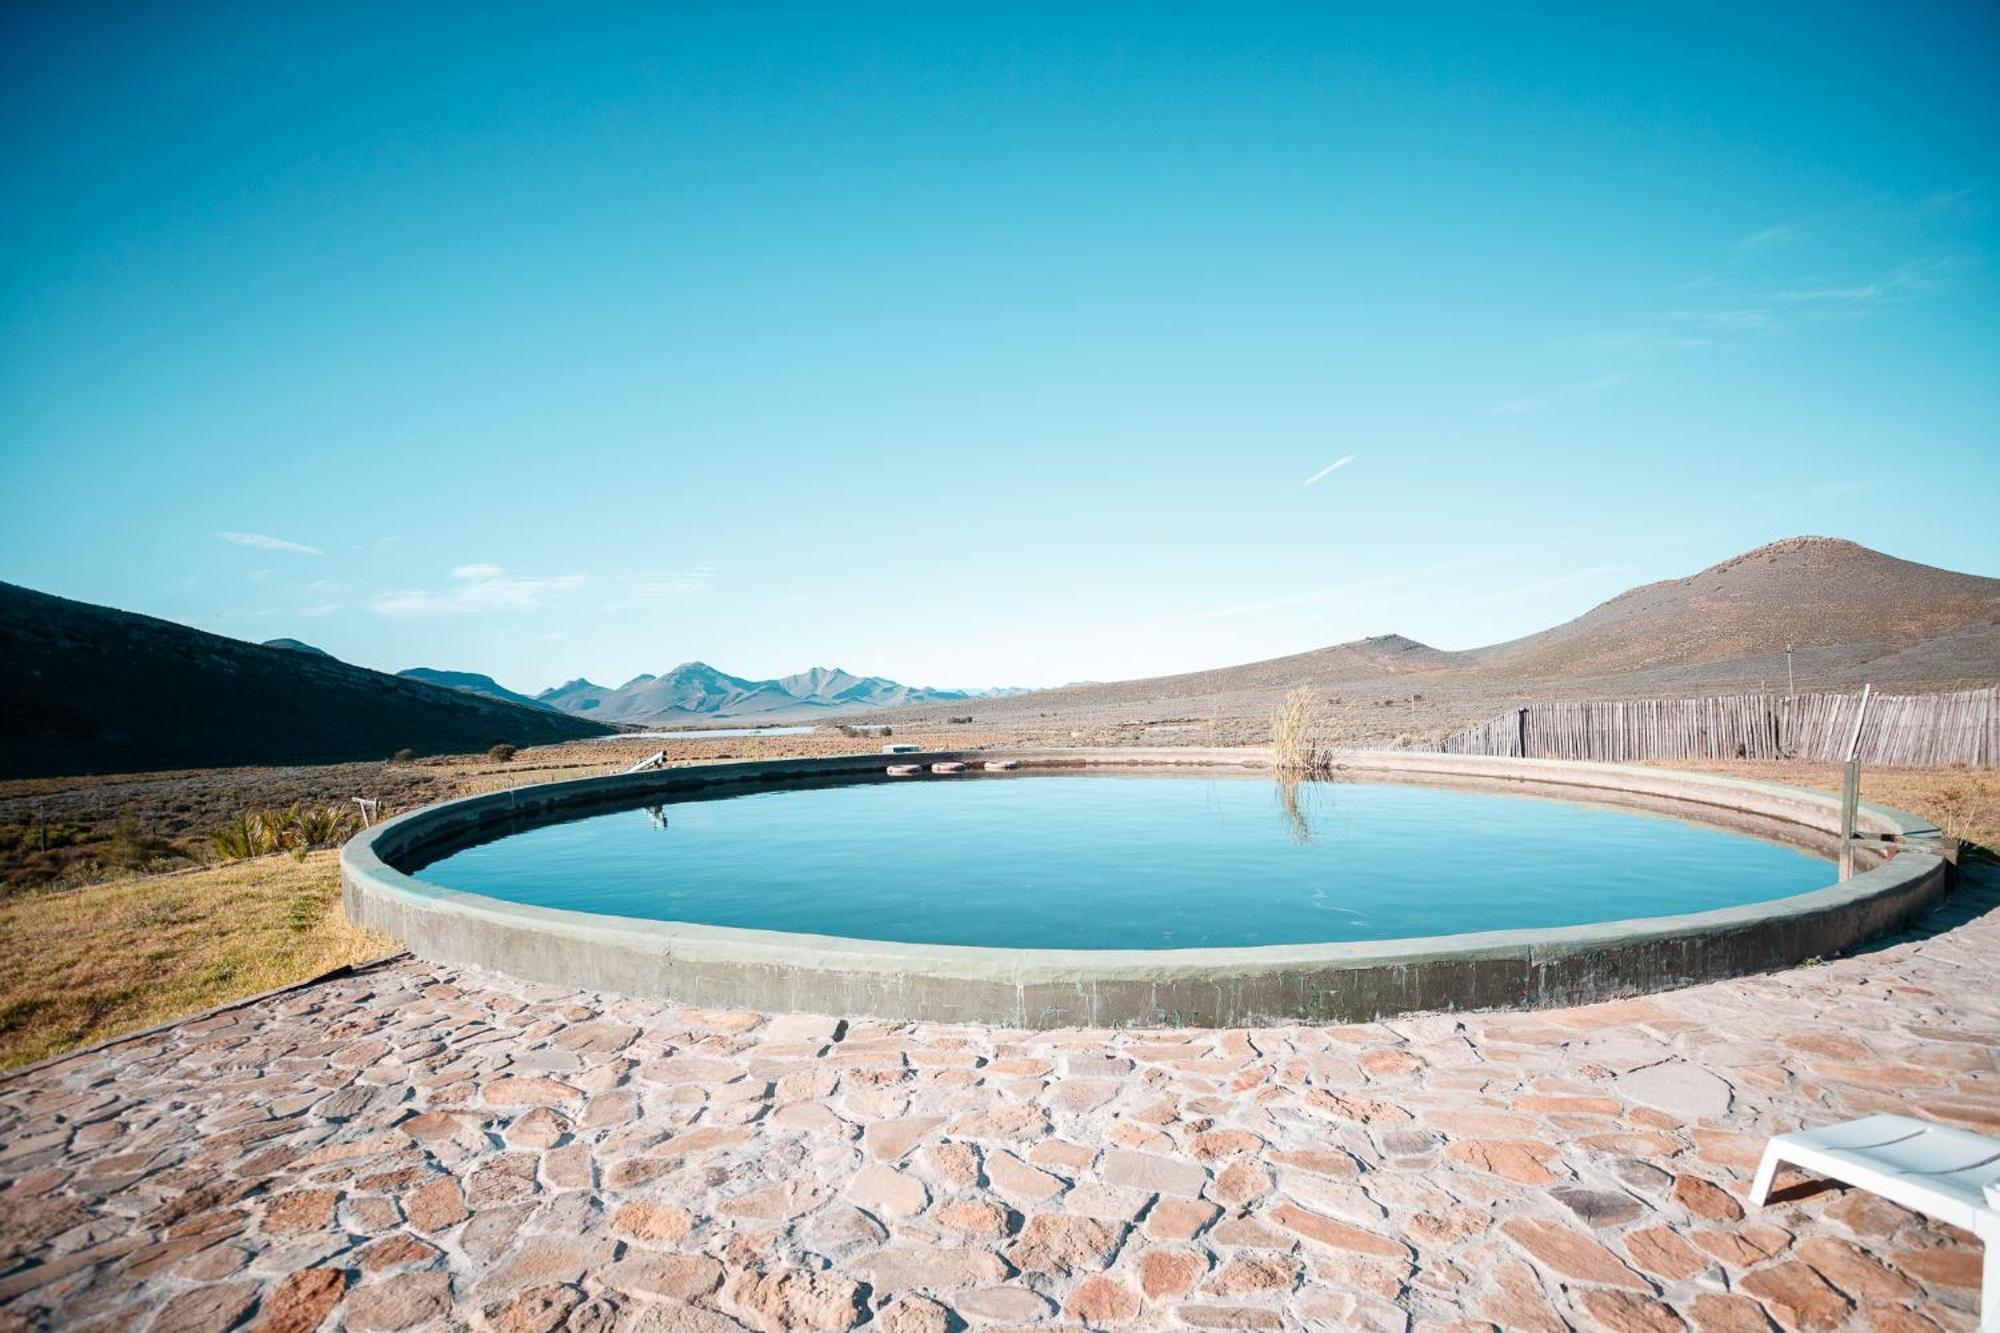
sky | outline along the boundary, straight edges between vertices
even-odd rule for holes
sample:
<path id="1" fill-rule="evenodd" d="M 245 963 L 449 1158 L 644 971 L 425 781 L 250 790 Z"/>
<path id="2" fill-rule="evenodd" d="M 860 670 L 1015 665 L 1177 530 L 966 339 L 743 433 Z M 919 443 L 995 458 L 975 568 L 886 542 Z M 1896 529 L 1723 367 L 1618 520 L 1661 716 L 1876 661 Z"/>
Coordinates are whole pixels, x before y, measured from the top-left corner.
<path id="1" fill-rule="evenodd" d="M 294 636 L 368 667 L 479 670 L 528 691 L 581 675 L 608 685 L 695 658 L 757 678 L 825 664 L 935 686 L 1038 685 L 1216 667 L 1392 631 L 1454 649 L 1540 630 L 1637 583 L 1683 575 L 1771 539 L 1818 532 L 1954 569 L 2000 576 L 2000 10 L 1990 4 L 1635 5 L 97 5 L 65 1 L 0 9 L 0 578 L 252 640 Z"/>

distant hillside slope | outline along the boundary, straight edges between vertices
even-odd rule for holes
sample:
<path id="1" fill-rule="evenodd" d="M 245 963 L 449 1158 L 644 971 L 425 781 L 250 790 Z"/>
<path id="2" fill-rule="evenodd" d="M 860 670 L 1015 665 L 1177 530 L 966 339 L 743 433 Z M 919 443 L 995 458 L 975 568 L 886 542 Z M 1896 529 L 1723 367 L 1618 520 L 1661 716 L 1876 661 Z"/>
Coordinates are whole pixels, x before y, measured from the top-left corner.
<path id="1" fill-rule="evenodd" d="M 1359 732 L 1382 735 L 1471 720 L 1483 710 L 1528 699 L 1652 697 L 1784 688 L 1788 643 L 1800 689 L 1849 689 L 1868 682 L 1887 689 L 1927 690 L 2000 680 L 2000 580 L 1903 561 L 1842 539 L 1799 537 L 1771 543 L 1686 577 L 1637 587 L 1564 624 L 1510 642 L 1459 652 L 1434 649 L 1398 635 L 1386 635 L 1279 658 L 1196 673 L 1042 691 L 982 703 L 973 711 L 982 723 L 1046 719 L 1044 725 L 1119 725 L 1160 720 L 1249 719 L 1261 726 L 1285 691 L 1306 684 L 1357 712 Z M 884 717 L 935 721 L 938 709 L 899 709 Z"/>
<path id="2" fill-rule="evenodd" d="M 1919 645 L 1935 645 L 1947 676 L 2000 670 L 2000 662 L 1977 651 L 1977 644 L 2000 623 L 2000 581 L 1908 562 L 1841 539 L 1803 537 L 1772 543 L 1688 576 L 1637 587 L 1560 626 L 1462 655 L 1483 669 L 1516 677 L 1574 678 L 1781 656 L 1787 644 L 1804 651 L 1866 649 L 1882 657 Z M 1973 652 L 1954 652 L 1953 645 L 1971 645 Z"/>
<path id="3" fill-rule="evenodd" d="M 599 686 L 580 678 L 541 693 L 537 701 L 572 714 L 625 723 L 681 722 L 706 719 L 769 720 L 797 719 L 918 704 L 962 701 L 981 696 L 975 692 L 906 686 L 881 677 L 861 677 L 837 668 L 817 668 L 771 681 L 737 677 L 700 662 L 688 662 L 662 675 L 641 675 L 615 688 Z"/>
<path id="4" fill-rule="evenodd" d="M 485 674 L 416 667 L 397 672 L 399 677 L 466 692 L 542 711 L 556 711 L 549 705 L 529 696 L 508 689 Z"/>
<path id="5" fill-rule="evenodd" d="M 281 638 L 263 641 L 262 646 L 304 653 L 324 657 L 332 657 L 326 651 L 315 646 L 293 638 Z"/>
<path id="6" fill-rule="evenodd" d="M 609 729 L 593 723 L 348 665 L 324 655 L 242 642 L 161 620 L 0 584 L 0 776 L 9 777 L 383 758 L 406 746 L 420 753 L 472 752 L 502 741 L 530 745 L 605 733 Z"/>

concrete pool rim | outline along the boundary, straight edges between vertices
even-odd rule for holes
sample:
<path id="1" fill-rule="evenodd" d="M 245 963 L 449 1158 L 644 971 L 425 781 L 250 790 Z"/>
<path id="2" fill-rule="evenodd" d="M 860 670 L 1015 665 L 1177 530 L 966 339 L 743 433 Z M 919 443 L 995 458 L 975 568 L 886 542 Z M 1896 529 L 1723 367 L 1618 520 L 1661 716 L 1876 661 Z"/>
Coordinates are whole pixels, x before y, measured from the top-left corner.
<path id="1" fill-rule="evenodd" d="M 1358 1022 L 1418 1012 L 1573 1005 L 1663 990 L 1831 957 L 1910 922 L 1947 893 L 1949 873 L 1937 828 L 1899 810 L 1863 803 L 1861 829 L 1912 845 L 1850 880 L 1796 896 L 1705 912 L 1542 929 L 1509 930 L 1384 941 L 1166 950 L 1047 950 L 918 944 L 634 919 L 518 904 L 433 885 L 394 866 L 484 840 L 528 818 L 727 785 L 797 783 L 881 773 L 890 757 L 874 754 L 702 765 L 553 783 L 461 798 L 392 818 L 354 837 L 340 854 L 344 900 L 351 921 L 389 933 L 426 961 L 486 968 L 535 981 L 648 997 L 693 1006 L 1021 1027 L 1262 1026 L 1301 1022 Z M 1802 839 L 1838 833 L 1838 798 L 1794 787 L 1711 774 L 1610 764 L 1357 750 L 1341 755 L 1340 776 L 1563 789 L 1580 798 L 1669 800 L 1688 817 L 1742 815 L 1796 827 Z M 1259 750 L 947 750 L 895 757 L 909 763 L 1018 759 L 1026 772 L 1051 768 L 1270 771 L 1270 753 Z M 901 781 L 983 781 L 926 775 Z"/>

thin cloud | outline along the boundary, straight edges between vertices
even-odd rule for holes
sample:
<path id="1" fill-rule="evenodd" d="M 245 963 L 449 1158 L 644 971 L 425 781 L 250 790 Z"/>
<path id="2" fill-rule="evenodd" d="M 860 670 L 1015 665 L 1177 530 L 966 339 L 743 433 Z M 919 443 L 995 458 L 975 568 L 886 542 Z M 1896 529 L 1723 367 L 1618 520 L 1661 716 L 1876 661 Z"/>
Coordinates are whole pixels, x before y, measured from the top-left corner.
<path id="1" fill-rule="evenodd" d="M 1950 190 L 1938 191 L 1924 197 L 1918 201 L 1914 210 L 1919 218 L 1931 218 L 1939 215 L 1959 213 L 1969 202 L 1972 194 L 1970 187 Z"/>
<path id="2" fill-rule="evenodd" d="M 1303 486 L 1308 487 L 1313 486 L 1334 472 L 1342 468 L 1356 459 L 1358 455 L 1351 453 L 1340 458 L 1316 472 L 1304 481 Z"/>
<path id="3" fill-rule="evenodd" d="M 1483 559 L 1454 560 L 1412 570 L 1350 581 L 1327 588 L 1290 596 L 1261 599 L 1189 613 L 1171 618 L 1167 623 L 1181 624 L 1264 616 L 1274 612 L 1334 602 L 1476 568 L 1487 562 Z"/>
<path id="4" fill-rule="evenodd" d="M 717 577 L 719 572 L 715 567 L 703 564 L 677 570 L 658 572 L 630 572 L 613 575 L 600 581 L 605 600 L 596 609 L 601 612 L 620 612 L 675 599 L 702 591 Z"/>
<path id="5" fill-rule="evenodd" d="M 568 601 L 587 592 L 603 597 L 598 611 L 624 610 L 656 603 L 703 589 L 716 575 L 716 569 L 703 565 L 680 570 L 595 576 L 587 573 L 523 576 L 509 574 L 503 566 L 487 563 L 468 563 L 451 568 L 447 584 L 440 588 L 399 589 L 378 594 L 366 603 L 369 610 L 384 617 L 409 618 L 478 613 L 500 614 L 533 611 Z"/>
<path id="6" fill-rule="evenodd" d="M 1716 309 L 1678 309 L 1659 312 L 1656 317 L 1662 320 L 1713 330 L 1736 332 L 1768 332 L 1776 329 L 1778 321 L 1769 309 L 1756 307 L 1739 307 Z"/>
<path id="7" fill-rule="evenodd" d="M 1630 565 L 1599 565 L 1491 591 L 1468 599 L 1468 605 L 1484 605 L 1513 600 L 1559 590 L 1577 584 L 1629 571 Z"/>
<path id="8" fill-rule="evenodd" d="M 1736 250 L 1745 251 L 1761 249 L 1796 239 L 1807 232 L 1809 225 L 1801 220 L 1773 225 L 1740 238 L 1735 244 Z"/>
<path id="9" fill-rule="evenodd" d="M 1963 255 L 1945 255 L 1899 265 L 1883 277 L 1873 281 L 1843 284 L 1833 283 L 1795 287 L 1771 293 L 1772 302 L 1800 305 L 1869 305 L 1943 287 L 1948 274 L 1965 266 L 1969 261 Z"/>
<path id="10" fill-rule="evenodd" d="M 1609 392 L 1625 383 L 1629 377 L 1625 371 L 1611 371 L 1577 383 L 1564 390 L 1503 400 L 1489 408 L 1489 414 L 1495 416 L 1523 416 L 1545 411 L 1565 398 L 1594 396 Z"/>
<path id="11" fill-rule="evenodd" d="M 325 553 L 319 548 L 305 544 L 263 534 L 234 531 L 223 531 L 216 534 L 220 539 L 236 544 L 261 550 L 278 551 L 317 556 Z"/>
<path id="12" fill-rule="evenodd" d="M 461 565 L 451 571 L 451 585 L 441 590 L 407 589 L 380 594 L 367 605 L 376 614 L 396 619 L 470 613 L 511 613 L 535 610 L 561 600 L 587 585 L 590 578 L 584 574 L 512 577 L 500 565 Z"/>

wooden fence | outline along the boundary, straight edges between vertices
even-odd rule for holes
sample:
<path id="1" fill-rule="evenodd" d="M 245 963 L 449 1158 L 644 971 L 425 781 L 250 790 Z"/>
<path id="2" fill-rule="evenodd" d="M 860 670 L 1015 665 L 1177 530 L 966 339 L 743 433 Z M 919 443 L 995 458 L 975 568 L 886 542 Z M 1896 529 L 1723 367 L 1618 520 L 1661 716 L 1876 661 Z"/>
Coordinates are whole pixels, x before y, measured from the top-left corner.
<path id="1" fill-rule="evenodd" d="M 1844 760 L 1860 702 L 1860 693 L 1760 694 L 1708 698 L 1539 703 L 1517 708 L 1417 748 L 1446 753 L 1611 761 L 1650 759 L 1757 759 Z M 1994 765 L 2000 762 L 2000 687 L 1907 697 L 1872 695 L 1863 726 L 1860 753 L 1863 762 L 1883 766 Z"/>

